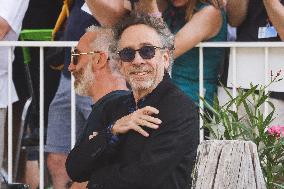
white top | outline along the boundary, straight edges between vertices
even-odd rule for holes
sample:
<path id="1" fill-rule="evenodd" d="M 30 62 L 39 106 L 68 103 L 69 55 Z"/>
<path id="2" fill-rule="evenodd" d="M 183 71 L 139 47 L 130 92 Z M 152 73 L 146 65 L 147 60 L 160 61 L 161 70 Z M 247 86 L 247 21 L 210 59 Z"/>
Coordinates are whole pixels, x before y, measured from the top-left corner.
<path id="1" fill-rule="evenodd" d="M 11 29 L 2 40 L 5 41 L 17 41 L 21 28 L 22 21 L 28 6 L 29 2 L 29 0 L 0 0 L 0 17 L 1 17 L 7 21 L 11 28 Z M 6 108 L 8 104 L 8 48 L 6 47 L 0 47 L 0 108 Z M 12 102 L 14 102 L 18 100 L 18 99 L 13 82 L 12 85 Z M 13 61 L 14 60 L 14 56 L 13 55 L 12 60 Z"/>

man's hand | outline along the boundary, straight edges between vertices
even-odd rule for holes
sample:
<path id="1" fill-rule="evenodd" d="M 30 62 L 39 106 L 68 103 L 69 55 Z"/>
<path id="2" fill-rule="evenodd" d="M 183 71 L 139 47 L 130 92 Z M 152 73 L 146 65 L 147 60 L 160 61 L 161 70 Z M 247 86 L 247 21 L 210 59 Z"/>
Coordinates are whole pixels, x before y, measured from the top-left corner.
<path id="1" fill-rule="evenodd" d="M 68 189 L 86 189 L 88 182 L 79 183 L 77 182 L 73 182 L 70 188 Z"/>
<path id="2" fill-rule="evenodd" d="M 0 18 L 0 39 L 1 41 L 10 30 L 11 28 L 7 21 L 1 17 Z"/>
<path id="3" fill-rule="evenodd" d="M 142 127 L 146 127 L 154 129 L 158 129 L 160 124 L 163 122 L 159 119 L 151 116 L 150 115 L 159 113 L 159 110 L 150 106 L 146 106 L 146 107 L 139 109 L 132 113 L 128 115 L 123 117 L 115 122 L 114 126 L 112 128 L 112 133 L 116 135 L 118 134 L 122 134 L 126 133 L 130 130 L 134 130 L 146 137 L 150 136 L 149 135 Z"/>

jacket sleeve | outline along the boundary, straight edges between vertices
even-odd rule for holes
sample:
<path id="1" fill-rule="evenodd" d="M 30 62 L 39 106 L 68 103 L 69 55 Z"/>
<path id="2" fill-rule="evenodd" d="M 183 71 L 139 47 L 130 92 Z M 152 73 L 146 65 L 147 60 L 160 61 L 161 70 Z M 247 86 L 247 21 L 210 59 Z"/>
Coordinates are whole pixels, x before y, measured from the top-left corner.
<path id="1" fill-rule="evenodd" d="M 109 141 L 109 136 L 107 132 L 101 131 L 99 131 L 97 136 L 90 140 L 86 138 L 79 144 L 74 147 L 71 151 L 68 156 L 65 164 L 66 168 L 66 170 L 69 176 L 73 181 L 80 182 L 88 181 L 90 176 L 93 171 L 94 170 L 98 169 L 105 164 L 103 163 L 108 161 L 108 153 L 106 153 L 106 148 L 107 150 Z"/>
<path id="2" fill-rule="evenodd" d="M 161 124 L 160 128 L 152 132 L 147 142 L 142 150 L 141 156 L 135 161 L 130 164 L 117 163 L 106 166 L 98 170 L 95 170 L 90 178 L 88 186 L 89 188 L 93 188 L 114 189 L 112 188 L 121 189 L 146 188 L 148 189 L 155 188 L 161 184 L 162 184 L 165 179 L 177 166 L 185 156 L 189 157 L 193 165 L 196 154 L 196 150 L 199 142 L 199 128 L 197 112 L 191 111 L 189 116 L 170 116 L 174 118 Z"/>

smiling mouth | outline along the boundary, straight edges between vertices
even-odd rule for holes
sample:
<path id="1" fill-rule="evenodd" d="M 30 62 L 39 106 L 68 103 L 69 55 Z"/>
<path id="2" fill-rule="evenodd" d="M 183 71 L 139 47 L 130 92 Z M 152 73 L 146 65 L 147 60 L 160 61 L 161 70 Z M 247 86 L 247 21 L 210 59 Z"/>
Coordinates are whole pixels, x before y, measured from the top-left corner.
<path id="1" fill-rule="evenodd" d="M 146 75 L 150 73 L 150 71 L 144 71 L 142 72 L 132 72 L 129 74 L 137 76 L 142 76 Z"/>

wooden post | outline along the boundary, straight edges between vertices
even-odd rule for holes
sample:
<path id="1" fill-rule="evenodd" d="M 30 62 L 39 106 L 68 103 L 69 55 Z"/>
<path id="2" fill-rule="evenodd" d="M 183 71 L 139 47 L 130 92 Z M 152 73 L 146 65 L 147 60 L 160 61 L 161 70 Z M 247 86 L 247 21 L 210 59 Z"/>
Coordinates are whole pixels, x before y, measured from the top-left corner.
<path id="1" fill-rule="evenodd" d="M 193 172 L 193 180 L 192 189 L 266 189 L 266 186 L 261 169 L 256 146 L 253 142 L 247 141 L 225 140 L 207 140 L 209 141 L 204 141 L 199 145 L 197 155 L 197 160 L 195 168 Z"/>

